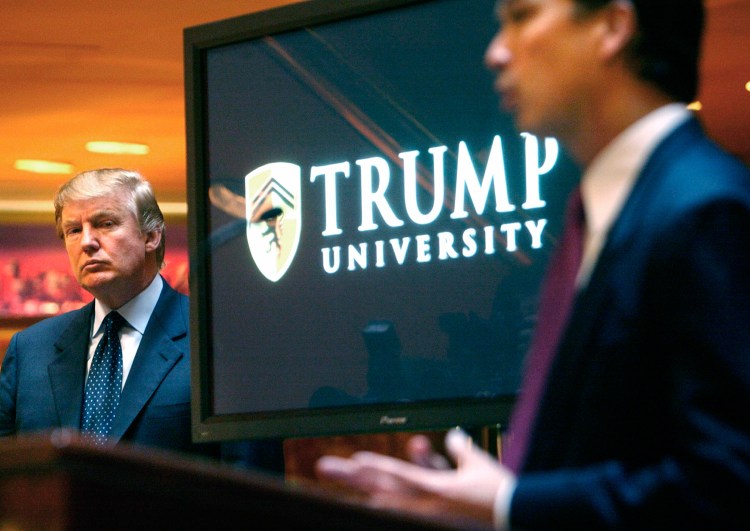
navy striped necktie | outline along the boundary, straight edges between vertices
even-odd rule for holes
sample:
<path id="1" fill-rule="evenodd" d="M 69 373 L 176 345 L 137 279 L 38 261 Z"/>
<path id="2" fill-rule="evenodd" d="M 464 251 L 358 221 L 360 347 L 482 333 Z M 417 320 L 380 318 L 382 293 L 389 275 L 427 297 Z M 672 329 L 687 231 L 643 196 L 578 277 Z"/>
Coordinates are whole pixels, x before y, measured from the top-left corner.
<path id="1" fill-rule="evenodd" d="M 566 208 L 564 232 L 549 267 L 541 293 L 536 329 L 528 355 L 521 391 L 510 421 L 510 437 L 502 452 L 502 462 L 517 473 L 522 468 L 540 402 L 544 392 L 547 377 L 572 308 L 576 292 L 575 284 L 582 257 L 585 228 L 585 217 L 579 188 L 575 188 L 570 196 Z"/>
<path id="2" fill-rule="evenodd" d="M 85 387 L 81 428 L 85 438 L 92 440 L 96 445 L 104 445 L 110 434 L 121 394 L 123 373 L 122 352 L 118 333 L 126 321 L 119 313 L 112 311 L 103 319 L 104 333 L 95 351 Z"/>

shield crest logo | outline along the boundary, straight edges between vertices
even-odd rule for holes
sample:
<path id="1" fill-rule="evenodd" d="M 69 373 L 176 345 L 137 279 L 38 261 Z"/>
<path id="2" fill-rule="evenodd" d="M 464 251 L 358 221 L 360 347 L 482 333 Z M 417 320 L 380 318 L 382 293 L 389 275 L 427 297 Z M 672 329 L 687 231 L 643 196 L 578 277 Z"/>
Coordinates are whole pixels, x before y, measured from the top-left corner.
<path id="1" fill-rule="evenodd" d="M 247 239 L 251 255 L 259 270 L 265 277 L 274 282 L 278 281 L 288 270 L 294 258 L 299 243 L 301 231 L 301 167 L 289 163 L 277 162 L 261 166 L 245 176 Z"/>

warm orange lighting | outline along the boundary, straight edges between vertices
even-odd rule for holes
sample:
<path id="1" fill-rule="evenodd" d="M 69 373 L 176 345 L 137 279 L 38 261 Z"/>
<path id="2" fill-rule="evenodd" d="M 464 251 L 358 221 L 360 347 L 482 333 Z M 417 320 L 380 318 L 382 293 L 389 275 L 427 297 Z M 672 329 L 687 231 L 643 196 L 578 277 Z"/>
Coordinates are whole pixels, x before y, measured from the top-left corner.
<path id="1" fill-rule="evenodd" d="M 745 89 L 746 91 L 750 92 L 750 81 L 748 81 L 745 85 Z"/>
<path id="2" fill-rule="evenodd" d="M 702 103 L 699 101 L 695 101 L 687 105 L 687 109 L 694 111 L 700 111 L 702 108 Z"/>
<path id="3" fill-rule="evenodd" d="M 14 168 L 18 170 L 43 174 L 69 174 L 73 173 L 73 165 L 66 163 L 42 160 L 26 159 L 17 159 L 14 164 Z"/>
<path id="4" fill-rule="evenodd" d="M 125 155 L 144 155 L 148 154 L 150 150 L 148 146 L 144 144 L 110 141 L 94 141 L 86 143 L 86 150 L 93 153 Z"/>

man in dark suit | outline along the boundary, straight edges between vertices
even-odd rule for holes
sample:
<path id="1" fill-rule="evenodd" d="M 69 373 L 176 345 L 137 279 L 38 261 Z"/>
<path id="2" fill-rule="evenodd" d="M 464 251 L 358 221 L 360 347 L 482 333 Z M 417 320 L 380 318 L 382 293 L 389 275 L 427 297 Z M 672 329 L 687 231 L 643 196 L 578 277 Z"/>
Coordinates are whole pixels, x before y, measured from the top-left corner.
<path id="1" fill-rule="evenodd" d="M 355 454 L 351 459 L 325 457 L 317 463 L 320 476 L 341 481 L 371 494 L 378 505 L 425 507 L 414 500 L 426 498 L 432 511 L 464 510 L 493 521 L 497 529 L 747 529 L 750 492 L 750 203 L 750 171 L 709 141 L 684 106 L 696 95 L 698 58 L 704 10 L 700 0 L 503 0 L 499 8 L 502 28 L 487 49 L 486 62 L 497 74 L 496 87 L 506 108 L 514 112 L 519 129 L 558 137 L 584 169 L 580 189 L 584 218 L 582 260 L 573 272 L 574 297 L 569 313 L 562 299 L 542 300 L 535 342 L 549 351 L 552 360 L 544 362 L 533 346 L 502 463 L 473 447 L 461 432 L 449 433 L 445 443 L 458 468 L 434 470 L 441 461 L 421 437 L 410 442 L 413 464 L 370 453 Z M 544 290 L 560 288 L 556 259 Z M 553 338 L 550 315 L 568 315 Z M 560 257 L 573 248 L 563 237 Z"/>
<path id="2" fill-rule="evenodd" d="M 93 427 L 83 427 L 84 435 L 96 442 L 111 444 L 123 441 L 178 451 L 214 452 L 209 446 L 197 447 L 191 442 L 189 326 L 188 298 L 170 287 L 159 273 L 163 261 L 165 246 L 164 220 L 149 183 L 136 172 L 119 169 L 103 169 L 81 173 L 60 187 L 55 198 L 56 228 L 65 245 L 73 272 L 81 286 L 93 295 L 95 300 L 78 310 L 44 320 L 15 335 L 11 341 L 0 372 L 0 436 L 43 431 L 58 428 L 81 429 L 85 408 L 97 407 L 85 404 L 84 392 L 97 357 L 96 348 L 106 335 L 102 323 L 109 312 L 116 310 L 124 322 L 119 334 L 118 376 L 114 400 L 114 417 L 100 432 Z M 93 416 L 100 414 L 91 408 Z"/>

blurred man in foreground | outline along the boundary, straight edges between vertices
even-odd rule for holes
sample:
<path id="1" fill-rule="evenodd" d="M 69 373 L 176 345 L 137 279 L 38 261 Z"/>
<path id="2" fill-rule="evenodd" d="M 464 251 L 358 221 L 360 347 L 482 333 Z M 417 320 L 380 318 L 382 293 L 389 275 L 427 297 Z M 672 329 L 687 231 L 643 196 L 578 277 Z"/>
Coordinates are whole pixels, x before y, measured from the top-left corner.
<path id="1" fill-rule="evenodd" d="M 434 514 L 460 510 L 493 522 L 497 529 L 745 529 L 750 495 L 750 286 L 750 171 L 710 142 L 685 107 L 696 95 L 698 61 L 704 14 L 701 0 L 503 0 L 499 5 L 501 28 L 486 52 L 486 63 L 497 72 L 496 86 L 504 107 L 514 113 L 519 130 L 558 137 L 584 170 L 580 186 L 571 196 L 571 216 L 545 282 L 535 337 L 501 463 L 474 447 L 462 432 L 450 432 L 445 445 L 457 468 L 444 468 L 423 437 L 411 440 L 413 464 L 372 453 L 359 453 L 348 459 L 325 456 L 316 465 L 320 477 L 341 481 L 370 495 L 374 504 L 401 508 L 428 504 Z"/>

